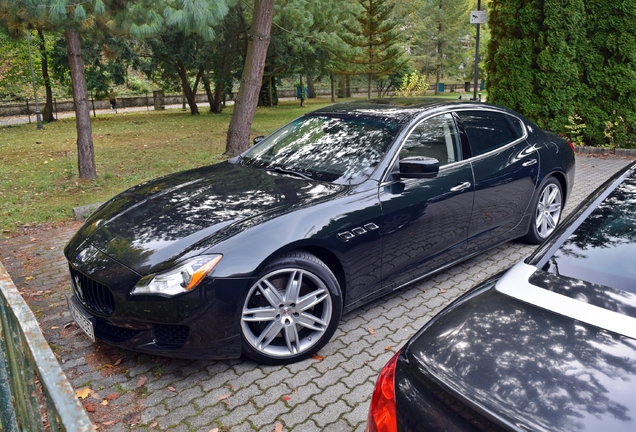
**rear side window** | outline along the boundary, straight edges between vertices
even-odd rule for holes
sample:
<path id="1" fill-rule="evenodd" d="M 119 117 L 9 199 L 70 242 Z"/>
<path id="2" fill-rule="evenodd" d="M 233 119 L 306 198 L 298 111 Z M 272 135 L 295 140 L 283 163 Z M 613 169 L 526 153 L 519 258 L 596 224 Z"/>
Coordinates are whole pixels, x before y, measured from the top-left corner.
<path id="1" fill-rule="evenodd" d="M 472 150 L 473 156 L 477 156 L 506 145 L 517 140 L 523 136 L 523 126 L 519 119 L 499 112 L 489 111 L 459 111 L 458 114 L 465 128 L 470 144 Z"/>

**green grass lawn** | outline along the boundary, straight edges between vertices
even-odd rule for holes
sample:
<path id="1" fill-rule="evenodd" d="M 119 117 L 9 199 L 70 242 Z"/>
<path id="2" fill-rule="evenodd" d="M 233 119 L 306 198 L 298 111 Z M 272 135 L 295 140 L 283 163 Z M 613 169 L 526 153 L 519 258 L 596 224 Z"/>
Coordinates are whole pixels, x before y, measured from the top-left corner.
<path id="1" fill-rule="evenodd" d="M 171 173 L 218 162 L 224 159 L 226 134 L 233 108 L 229 107 L 220 115 L 205 114 L 194 116 L 180 110 L 148 111 L 102 115 L 92 119 L 93 139 L 98 179 L 89 182 L 78 179 L 75 119 L 63 119 L 45 126 L 45 130 L 37 130 L 34 124 L 0 127 L 0 229 L 3 236 L 13 235 L 20 227 L 71 221 L 73 207 L 102 202 L 130 187 L 147 180 Z M 252 137 L 268 134 L 289 121 L 311 110 L 331 104 L 329 98 L 308 100 L 308 108 L 300 108 L 298 101 L 286 101 L 273 108 L 259 107 L 252 126 Z M 456 99 L 459 94 L 446 93 L 440 97 Z M 203 105 L 199 108 L 204 112 L 207 108 Z"/>

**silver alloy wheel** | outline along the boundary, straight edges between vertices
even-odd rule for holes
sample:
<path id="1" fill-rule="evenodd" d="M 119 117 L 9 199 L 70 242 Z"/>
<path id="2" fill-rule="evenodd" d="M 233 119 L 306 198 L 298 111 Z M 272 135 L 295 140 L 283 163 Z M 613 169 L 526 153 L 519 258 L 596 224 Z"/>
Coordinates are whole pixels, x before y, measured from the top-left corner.
<path id="1" fill-rule="evenodd" d="M 319 341 L 327 329 L 332 317 L 332 298 L 327 286 L 317 275 L 309 271 L 296 268 L 282 268 L 266 274 L 251 287 L 244 304 L 241 319 L 241 329 L 246 340 L 256 351 L 271 357 L 282 358 L 294 356 L 307 351 Z"/>
<path id="2" fill-rule="evenodd" d="M 559 222 L 562 209 L 562 200 L 560 187 L 553 183 L 549 183 L 542 191 L 537 204 L 536 215 L 536 219 L 535 221 L 537 232 L 541 238 L 544 238 L 553 232 Z"/>

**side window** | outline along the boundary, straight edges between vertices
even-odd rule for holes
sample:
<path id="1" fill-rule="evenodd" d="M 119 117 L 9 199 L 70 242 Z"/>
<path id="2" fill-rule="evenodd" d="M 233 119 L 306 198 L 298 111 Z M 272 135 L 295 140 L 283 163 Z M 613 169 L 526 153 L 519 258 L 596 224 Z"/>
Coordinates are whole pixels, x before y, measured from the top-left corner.
<path id="1" fill-rule="evenodd" d="M 459 142 L 457 130 L 451 114 L 444 114 L 424 120 L 414 128 L 406 139 L 399 154 L 399 159 L 415 156 L 422 156 L 435 158 L 439 161 L 440 166 L 448 164 L 459 160 Z"/>
<path id="2" fill-rule="evenodd" d="M 523 126 L 517 118 L 502 113 L 490 111 L 459 111 L 458 114 L 463 124 L 471 146 L 473 156 L 483 154 L 517 140 L 523 136 Z"/>

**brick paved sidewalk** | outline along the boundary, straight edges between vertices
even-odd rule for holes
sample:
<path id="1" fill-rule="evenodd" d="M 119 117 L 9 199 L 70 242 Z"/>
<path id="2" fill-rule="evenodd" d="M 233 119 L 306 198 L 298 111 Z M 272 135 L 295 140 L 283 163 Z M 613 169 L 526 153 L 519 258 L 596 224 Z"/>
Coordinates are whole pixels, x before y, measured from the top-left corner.
<path id="1" fill-rule="evenodd" d="M 322 360 L 311 359 L 289 366 L 263 366 L 244 359 L 224 362 L 176 360 L 134 353 L 98 343 L 92 344 L 73 323 L 66 308 L 65 294 L 70 292 L 67 268 L 63 255 L 63 246 L 79 227 L 77 222 L 62 227 L 7 239 L 0 240 L 0 259 L 39 320 L 43 332 L 75 389 L 90 388 L 92 393 L 82 401 L 92 420 L 102 430 L 125 431 L 133 425 L 142 430 L 198 431 L 273 431 L 278 423 L 287 431 L 315 431 L 327 429 L 335 431 L 364 431 L 370 398 L 377 374 L 388 360 L 411 335 L 452 300 L 477 283 L 524 258 L 534 248 L 518 242 L 510 242 L 426 280 L 345 315 L 333 339 L 320 353 Z M 626 158 L 592 158 L 577 156 L 575 187 L 566 207 L 566 213 L 613 173 L 630 162 Z"/>

